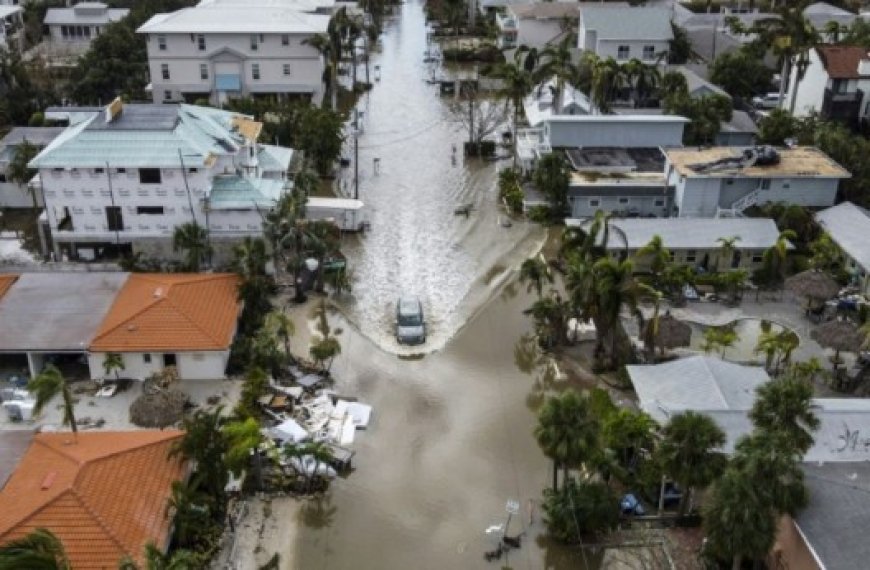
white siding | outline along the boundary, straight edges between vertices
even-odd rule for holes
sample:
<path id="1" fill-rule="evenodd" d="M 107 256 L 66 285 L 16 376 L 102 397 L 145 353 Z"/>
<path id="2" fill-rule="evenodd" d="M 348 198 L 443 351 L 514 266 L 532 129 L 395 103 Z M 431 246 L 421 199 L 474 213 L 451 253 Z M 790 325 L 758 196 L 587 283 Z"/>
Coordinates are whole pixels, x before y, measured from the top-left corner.
<path id="1" fill-rule="evenodd" d="M 796 73 L 791 73 L 785 104 L 786 109 L 790 108 L 793 94 L 795 97 L 794 112 L 795 116 L 805 117 L 813 112 L 817 113 L 821 111 L 824 100 L 824 93 L 829 81 L 828 75 L 815 49 L 809 51 L 809 64 L 795 94 Z"/>
<path id="2" fill-rule="evenodd" d="M 656 62 L 658 54 L 669 51 L 669 42 L 665 41 L 647 40 L 609 40 L 599 39 L 594 47 L 594 51 L 600 58 L 604 59 L 611 57 L 619 62 L 624 63 L 631 59 L 635 58 L 651 64 Z M 644 47 L 653 46 L 653 58 L 644 58 Z M 626 46 L 629 48 L 627 57 L 619 58 L 619 46 Z M 666 63 L 666 57 L 662 60 Z"/>
<path id="3" fill-rule="evenodd" d="M 203 351 L 201 352 L 188 352 L 168 353 L 175 354 L 179 376 L 182 380 L 205 380 L 222 379 L 225 375 L 225 371 L 230 351 Z M 152 353 L 130 352 L 121 354 L 126 368 L 118 372 L 118 376 L 143 380 L 147 377 L 163 369 L 163 352 Z M 88 361 L 91 378 L 96 379 L 106 377 L 103 365 L 106 353 L 88 353 Z M 145 362 L 146 354 L 150 357 L 150 362 Z"/>
<path id="4" fill-rule="evenodd" d="M 622 117 L 611 120 L 603 120 L 591 118 L 588 122 L 575 117 L 569 118 L 552 117 L 545 122 L 545 135 L 549 140 L 549 144 L 553 147 L 569 148 L 599 146 L 631 148 L 669 146 L 682 146 L 684 123 L 679 121 L 667 122 L 658 121 L 652 122 L 635 122 Z"/>

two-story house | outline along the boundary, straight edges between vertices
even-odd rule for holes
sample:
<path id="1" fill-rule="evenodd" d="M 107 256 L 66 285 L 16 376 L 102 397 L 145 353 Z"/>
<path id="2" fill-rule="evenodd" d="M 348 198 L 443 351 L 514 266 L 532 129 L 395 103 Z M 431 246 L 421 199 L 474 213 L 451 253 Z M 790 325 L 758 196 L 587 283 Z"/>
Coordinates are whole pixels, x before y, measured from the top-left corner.
<path id="1" fill-rule="evenodd" d="M 507 49 L 524 45 L 530 47 L 541 48 L 558 43 L 575 29 L 581 4 L 577 2 L 528 2 L 507 4 L 501 12 L 496 13 L 495 20 L 499 33 L 497 40 L 498 48 Z"/>
<path id="2" fill-rule="evenodd" d="M 635 58 L 647 64 L 665 63 L 673 33 L 671 25 L 671 10 L 657 7 L 633 7 L 622 3 L 616 4 L 605 3 L 598 5 L 582 5 L 580 9 L 578 33 L 578 48 L 593 52 L 603 59 L 611 58 L 623 63 Z"/>
<path id="3" fill-rule="evenodd" d="M 21 31 L 23 27 L 23 7 L 16 5 L 0 5 L 0 48 L 13 49 L 17 50 L 21 48 L 20 43 L 22 36 Z"/>
<path id="4" fill-rule="evenodd" d="M 666 159 L 665 170 L 669 185 L 674 186 L 674 208 L 672 214 L 681 217 L 705 217 L 738 216 L 747 208 L 756 204 L 780 202 L 814 208 L 830 207 L 835 203 L 839 181 L 850 177 L 850 173 L 821 151 L 811 147 L 780 148 L 762 147 L 711 147 L 707 148 L 674 148 L 665 150 Z"/>
<path id="5" fill-rule="evenodd" d="M 211 108 L 186 105 L 124 104 L 118 99 L 83 122 L 70 126 L 31 161 L 30 166 L 38 171 L 46 206 L 42 219 L 50 231 L 53 251 L 58 258 L 92 260 L 110 256 L 115 252 L 138 252 L 161 259 L 173 259 L 172 238 L 175 227 L 193 222 L 208 228 L 215 262 L 228 258 L 233 244 L 243 237 L 262 235 L 262 216 L 290 187 L 287 177 L 293 150 L 257 143 L 262 125 L 243 115 Z"/>
<path id="6" fill-rule="evenodd" d="M 103 2 L 81 2 L 71 7 L 63 8 L 49 8 L 46 12 L 43 22 L 48 31 L 49 39 L 53 42 L 65 44 L 78 44 L 82 49 L 86 49 L 92 40 L 100 35 L 110 23 L 119 21 L 129 14 L 129 9 L 121 8 L 110 8 Z"/>
<path id="7" fill-rule="evenodd" d="M 840 121 L 853 128 L 857 128 L 862 120 L 867 119 L 870 102 L 866 97 L 870 87 L 870 51 L 860 46 L 832 45 L 822 45 L 809 50 L 803 77 L 797 82 L 798 69 L 792 69 L 784 106 L 788 109 L 794 100 L 794 115 L 802 117 L 817 113 L 824 119 Z"/>
<path id="8" fill-rule="evenodd" d="M 146 37 L 153 101 L 157 103 L 208 99 L 212 104 L 221 105 L 231 98 L 248 97 L 302 98 L 317 104 L 322 100 L 324 61 L 318 50 L 307 43 L 314 35 L 326 33 L 330 15 L 321 13 L 323 6 L 315 2 L 269 2 L 257 0 L 244 4 L 237 1 L 212 1 L 171 13 L 155 15 L 136 31 Z"/>
<path id="9" fill-rule="evenodd" d="M 33 191 L 24 183 L 10 180 L 9 168 L 11 163 L 15 160 L 18 153 L 25 143 L 29 144 L 38 149 L 42 149 L 63 132 L 65 127 L 14 127 L 0 141 L 0 207 L 9 208 L 25 208 L 38 207 L 43 205 L 42 197 L 39 192 Z"/>

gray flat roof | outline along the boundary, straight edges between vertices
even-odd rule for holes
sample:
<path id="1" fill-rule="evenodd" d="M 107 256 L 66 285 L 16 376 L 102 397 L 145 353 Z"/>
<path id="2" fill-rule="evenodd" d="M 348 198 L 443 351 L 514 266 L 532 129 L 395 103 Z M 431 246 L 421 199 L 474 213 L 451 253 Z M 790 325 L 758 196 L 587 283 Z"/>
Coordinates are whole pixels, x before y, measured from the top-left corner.
<path id="1" fill-rule="evenodd" d="M 23 429 L 7 430 L 0 431 L 0 490 L 4 486 L 10 476 L 16 469 L 21 459 L 24 455 L 29 447 L 34 435 L 34 430 Z"/>
<path id="2" fill-rule="evenodd" d="M 638 172 L 653 172 L 664 173 L 665 158 L 661 150 L 656 148 L 585 147 L 569 149 L 565 151 L 573 169 L 577 170 L 620 169 L 627 169 Z"/>
<path id="3" fill-rule="evenodd" d="M 5 352 L 41 351 L 45 352 L 80 351 L 86 350 L 119 291 L 130 274 L 121 272 L 105 273 L 83 273 L 39 272 L 35 273 L 23 273 L 0 300 L 0 351 Z"/>
<path id="4" fill-rule="evenodd" d="M 48 144 L 64 131 L 66 127 L 14 127 L 0 142 L 0 147 L 12 146 L 19 145 L 25 140 L 36 146 L 43 147 Z"/>
<path id="5" fill-rule="evenodd" d="M 667 41 L 673 39 L 673 32 L 671 26 L 671 10 L 657 7 L 632 7 L 621 3 L 617 5 L 584 5 L 580 11 L 580 26 L 586 29 L 598 31 L 598 40 L 650 40 Z"/>
<path id="6" fill-rule="evenodd" d="M 653 236 L 659 235 L 667 249 L 715 249 L 720 247 L 719 238 L 740 237 L 736 245 L 737 249 L 754 250 L 767 249 L 775 243 L 779 236 L 779 232 L 774 221 L 770 219 L 758 218 L 629 218 L 612 220 L 611 225 L 618 227 L 625 235 L 628 249 L 638 249 L 649 243 Z M 620 240 L 611 240 L 608 248 L 619 249 L 625 247 Z M 565 221 L 569 227 L 579 225 L 583 221 L 571 219 Z"/>
<path id="7" fill-rule="evenodd" d="M 849 202 L 845 202 L 819 212 L 815 216 L 817 221 L 845 253 L 853 259 L 866 271 L 870 270 L 870 243 L 867 238 L 870 234 L 870 216 L 864 209 Z"/>

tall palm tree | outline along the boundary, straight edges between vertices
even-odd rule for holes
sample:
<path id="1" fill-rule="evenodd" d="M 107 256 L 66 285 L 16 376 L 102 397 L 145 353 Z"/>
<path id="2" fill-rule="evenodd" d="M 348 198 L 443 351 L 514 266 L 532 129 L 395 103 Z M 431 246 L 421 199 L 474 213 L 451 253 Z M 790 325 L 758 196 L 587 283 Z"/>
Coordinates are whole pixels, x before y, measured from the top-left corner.
<path id="1" fill-rule="evenodd" d="M 553 460 L 553 490 L 558 489 L 558 468 L 563 467 L 563 485 L 568 479 L 569 468 L 580 466 L 598 452 L 599 443 L 599 422 L 591 411 L 587 396 L 570 389 L 561 394 L 547 399 L 538 413 L 538 422 L 534 430 L 534 434 L 545 455 Z"/>
<path id="2" fill-rule="evenodd" d="M 59 538 L 50 531 L 44 528 L 38 528 L 23 537 L 7 542 L 0 547 L 0 570 L 70 570 L 70 565 L 62 543 Z"/>
<path id="3" fill-rule="evenodd" d="M 809 450 L 813 443 L 813 432 L 819 428 L 820 421 L 813 411 L 813 386 L 808 380 L 791 373 L 759 386 L 756 399 L 748 415 L 757 429 L 769 432 L 781 432 L 787 435 L 787 440 L 802 454 Z"/>
<path id="4" fill-rule="evenodd" d="M 513 167 L 517 167 L 518 158 L 517 149 L 517 136 L 520 114 L 523 107 L 523 100 L 534 90 L 534 81 L 533 72 L 527 69 L 522 58 L 525 54 L 525 62 L 529 62 L 530 58 L 524 45 L 515 51 L 514 62 L 500 63 L 493 67 L 489 75 L 494 78 L 501 79 L 502 88 L 497 92 L 499 96 L 510 102 L 513 111 L 512 136 L 514 150 L 513 155 Z"/>
<path id="5" fill-rule="evenodd" d="M 737 468 L 749 473 L 766 495 L 766 502 L 776 509 L 776 513 L 794 516 L 808 505 L 809 494 L 804 482 L 804 474 L 800 465 L 804 455 L 797 450 L 784 432 L 756 431 L 737 442 L 732 465 Z"/>
<path id="6" fill-rule="evenodd" d="M 74 399 L 70 387 L 59 370 L 54 365 L 49 364 L 34 378 L 29 381 L 27 388 L 35 397 L 34 414 L 38 415 L 49 401 L 59 394 L 62 398 L 63 416 L 62 421 L 64 425 L 68 425 L 77 440 L 77 425 L 74 413 Z"/>
<path id="7" fill-rule="evenodd" d="M 636 259 L 641 260 L 648 261 L 649 268 L 654 277 L 654 281 L 657 285 L 662 275 L 671 259 L 671 252 L 666 248 L 660 235 L 657 234 L 652 237 L 648 243 L 639 249 L 636 253 Z"/>
<path id="8" fill-rule="evenodd" d="M 119 371 L 125 369 L 123 357 L 120 353 L 106 353 L 102 365 L 106 376 L 109 376 L 114 370 L 116 379 L 119 379 Z"/>
<path id="9" fill-rule="evenodd" d="M 28 164 L 39 152 L 39 147 L 24 139 L 20 145 L 16 146 L 14 155 L 6 167 L 6 176 L 9 181 L 21 185 L 31 198 L 34 210 L 39 207 L 36 185 L 32 186 L 27 184 L 35 175 L 38 171 L 28 168 Z"/>
<path id="10" fill-rule="evenodd" d="M 288 358 L 290 355 L 290 339 L 295 333 L 295 324 L 291 318 L 282 310 L 274 310 L 266 316 L 265 325 L 274 335 L 282 341 L 284 348 L 284 353 Z"/>
<path id="11" fill-rule="evenodd" d="M 657 89 L 661 79 L 661 75 L 656 66 L 648 65 L 637 59 L 635 57 L 622 66 L 623 74 L 629 87 L 631 88 L 633 101 L 635 107 L 640 107 L 645 100 Z"/>
<path id="12" fill-rule="evenodd" d="M 727 349 L 731 347 L 739 340 L 739 336 L 732 326 L 723 326 L 721 327 L 710 327 L 704 330 L 704 341 L 702 348 L 706 354 L 721 348 L 721 357 L 724 358 Z"/>
<path id="13" fill-rule="evenodd" d="M 527 283 L 527 292 L 535 291 L 539 300 L 543 295 L 543 289 L 545 284 L 552 284 L 554 280 L 549 267 L 541 254 L 524 260 L 520 267 L 519 276 L 520 283 Z"/>
<path id="14" fill-rule="evenodd" d="M 209 243 L 208 234 L 208 229 L 195 222 L 188 222 L 176 227 L 173 234 L 173 250 L 176 252 L 184 252 L 185 262 L 186 268 L 190 271 L 195 272 L 199 272 L 202 265 L 211 255 L 212 249 Z"/>
<path id="15" fill-rule="evenodd" d="M 245 419 L 225 424 L 222 429 L 227 442 L 227 449 L 225 462 L 230 472 L 238 476 L 251 465 L 251 459 L 253 458 L 255 477 L 262 488 L 262 469 L 260 461 L 259 447 L 263 440 L 259 423 L 255 418 L 249 417 Z"/>
<path id="16" fill-rule="evenodd" d="M 223 408 L 219 407 L 213 411 L 209 412 L 198 410 L 192 415 L 185 418 L 182 427 L 185 435 L 174 444 L 170 452 L 170 457 L 176 457 L 180 456 L 192 462 L 195 466 L 199 486 L 207 495 L 219 499 L 223 497 L 228 479 L 228 470 L 224 459 L 228 447 L 225 435 L 221 429 L 223 423 L 222 416 Z M 217 499 L 216 503 L 220 505 L 221 501 Z"/>
<path id="17" fill-rule="evenodd" d="M 542 78 L 554 77 L 556 81 L 553 105 L 553 110 L 556 114 L 561 113 L 565 85 L 575 83 L 579 72 L 578 67 L 573 60 L 572 52 L 574 47 L 571 36 L 567 34 L 558 44 L 548 45 L 540 54 L 542 63 L 539 68 L 538 75 Z"/>
<path id="18" fill-rule="evenodd" d="M 615 97 L 617 92 L 626 82 L 625 71 L 611 56 L 603 60 L 589 51 L 584 60 L 591 71 L 590 96 L 593 105 L 602 113 L 609 113 L 611 109 L 610 104 Z"/>
<path id="19" fill-rule="evenodd" d="M 330 108 L 336 111 L 338 86 L 337 81 L 337 73 L 339 54 L 335 53 L 333 42 L 327 34 L 316 34 L 303 40 L 303 44 L 312 46 L 319 54 L 324 62 L 325 70 L 324 68 L 323 78 L 330 99 L 324 98 L 324 104 L 330 100 Z"/>
<path id="20" fill-rule="evenodd" d="M 172 517 L 175 541 L 182 547 L 188 547 L 193 545 L 199 532 L 207 525 L 213 500 L 209 495 L 198 489 L 198 476 L 196 476 L 188 483 L 181 481 L 173 481 L 171 488 L 171 494 L 166 503 L 165 514 Z"/>
<path id="21" fill-rule="evenodd" d="M 769 553 L 775 540 L 778 518 L 774 509 L 767 502 L 762 488 L 749 472 L 734 468 L 728 468 L 716 482 L 705 502 L 703 522 L 709 550 L 718 557 L 732 560 L 732 570 L 740 570 L 743 558 L 761 559 Z"/>
<path id="22" fill-rule="evenodd" d="M 724 458 L 717 450 L 726 443 L 726 436 L 713 420 L 707 416 L 691 411 L 686 411 L 671 417 L 669 421 L 662 430 L 662 439 L 656 452 L 656 456 L 664 470 L 682 489 L 678 513 L 683 516 L 687 510 L 691 496 L 695 488 L 709 485 L 719 474 L 725 462 Z"/>
<path id="23" fill-rule="evenodd" d="M 528 308 L 523 311 L 526 315 L 531 316 L 534 321 L 539 344 L 544 347 L 549 348 L 563 344 L 566 339 L 567 331 L 568 306 L 556 292 L 545 297 L 540 297 Z"/>
<path id="24" fill-rule="evenodd" d="M 763 261 L 766 272 L 772 283 L 780 284 L 784 278 L 786 259 L 790 242 L 797 239 L 797 235 L 795 231 L 788 229 L 780 233 L 775 243 L 763 253 Z"/>
<path id="25" fill-rule="evenodd" d="M 737 242 L 741 241 L 741 237 L 737 235 L 729 237 L 721 237 L 716 240 L 720 245 L 719 250 L 719 258 L 717 261 L 717 269 L 721 269 L 723 260 L 725 263 L 725 268 L 727 269 L 731 267 L 732 260 L 733 260 Z"/>
<path id="26" fill-rule="evenodd" d="M 758 340 L 755 349 L 755 354 L 764 353 L 766 356 L 765 368 L 775 376 L 779 374 L 782 365 L 788 363 L 794 350 L 799 346 L 799 337 L 792 331 L 784 329 L 778 332 L 769 331 L 763 331 Z"/>
<path id="27" fill-rule="evenodd" d="M 609 350 L 612 367 L 617 368 L 628 361 L 632 346 L 622 324 L 621 313 L 624 308 L 633 313 L 637 307 L 641 289 L 634 278 L 633 263 L 629 260 L 619 261 L 606 257 L 596 261 L 593 267 L 595 294 L 597 302 L 596 312 L 598 319 L 596 323 L 597 328 L 603 325 L 604 329 L 596 331 L 609 339 Z"/>

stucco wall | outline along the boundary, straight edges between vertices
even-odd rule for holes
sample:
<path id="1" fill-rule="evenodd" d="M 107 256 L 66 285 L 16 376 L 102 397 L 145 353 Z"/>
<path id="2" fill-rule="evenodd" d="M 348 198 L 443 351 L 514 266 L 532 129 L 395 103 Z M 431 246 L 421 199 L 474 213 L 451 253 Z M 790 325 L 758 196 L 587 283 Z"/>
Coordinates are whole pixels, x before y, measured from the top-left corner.
<path id="1" fill-rule="evenodd" d="M 188 380 L 210 380 L 223 378 L 229 354 L 229 351 L 205 351 L 201 352 L 183 352 L 175 353 L 178 371 L 181 379 Z M 143 380 L 150 375 L 160 371 L 164 366 L 163 353 L 136 353 L 121 353 L 126 368 L 118 372 L 118 376 Z M 106 353 L 88 353 L 88 363 L 92 379 L 102 378 L 106 376 L 103 366 Z M 146 362 L 146 354 L 150 357 L 150 362 Z M 115 376 L 114 371 L 110 377 Z"/>

